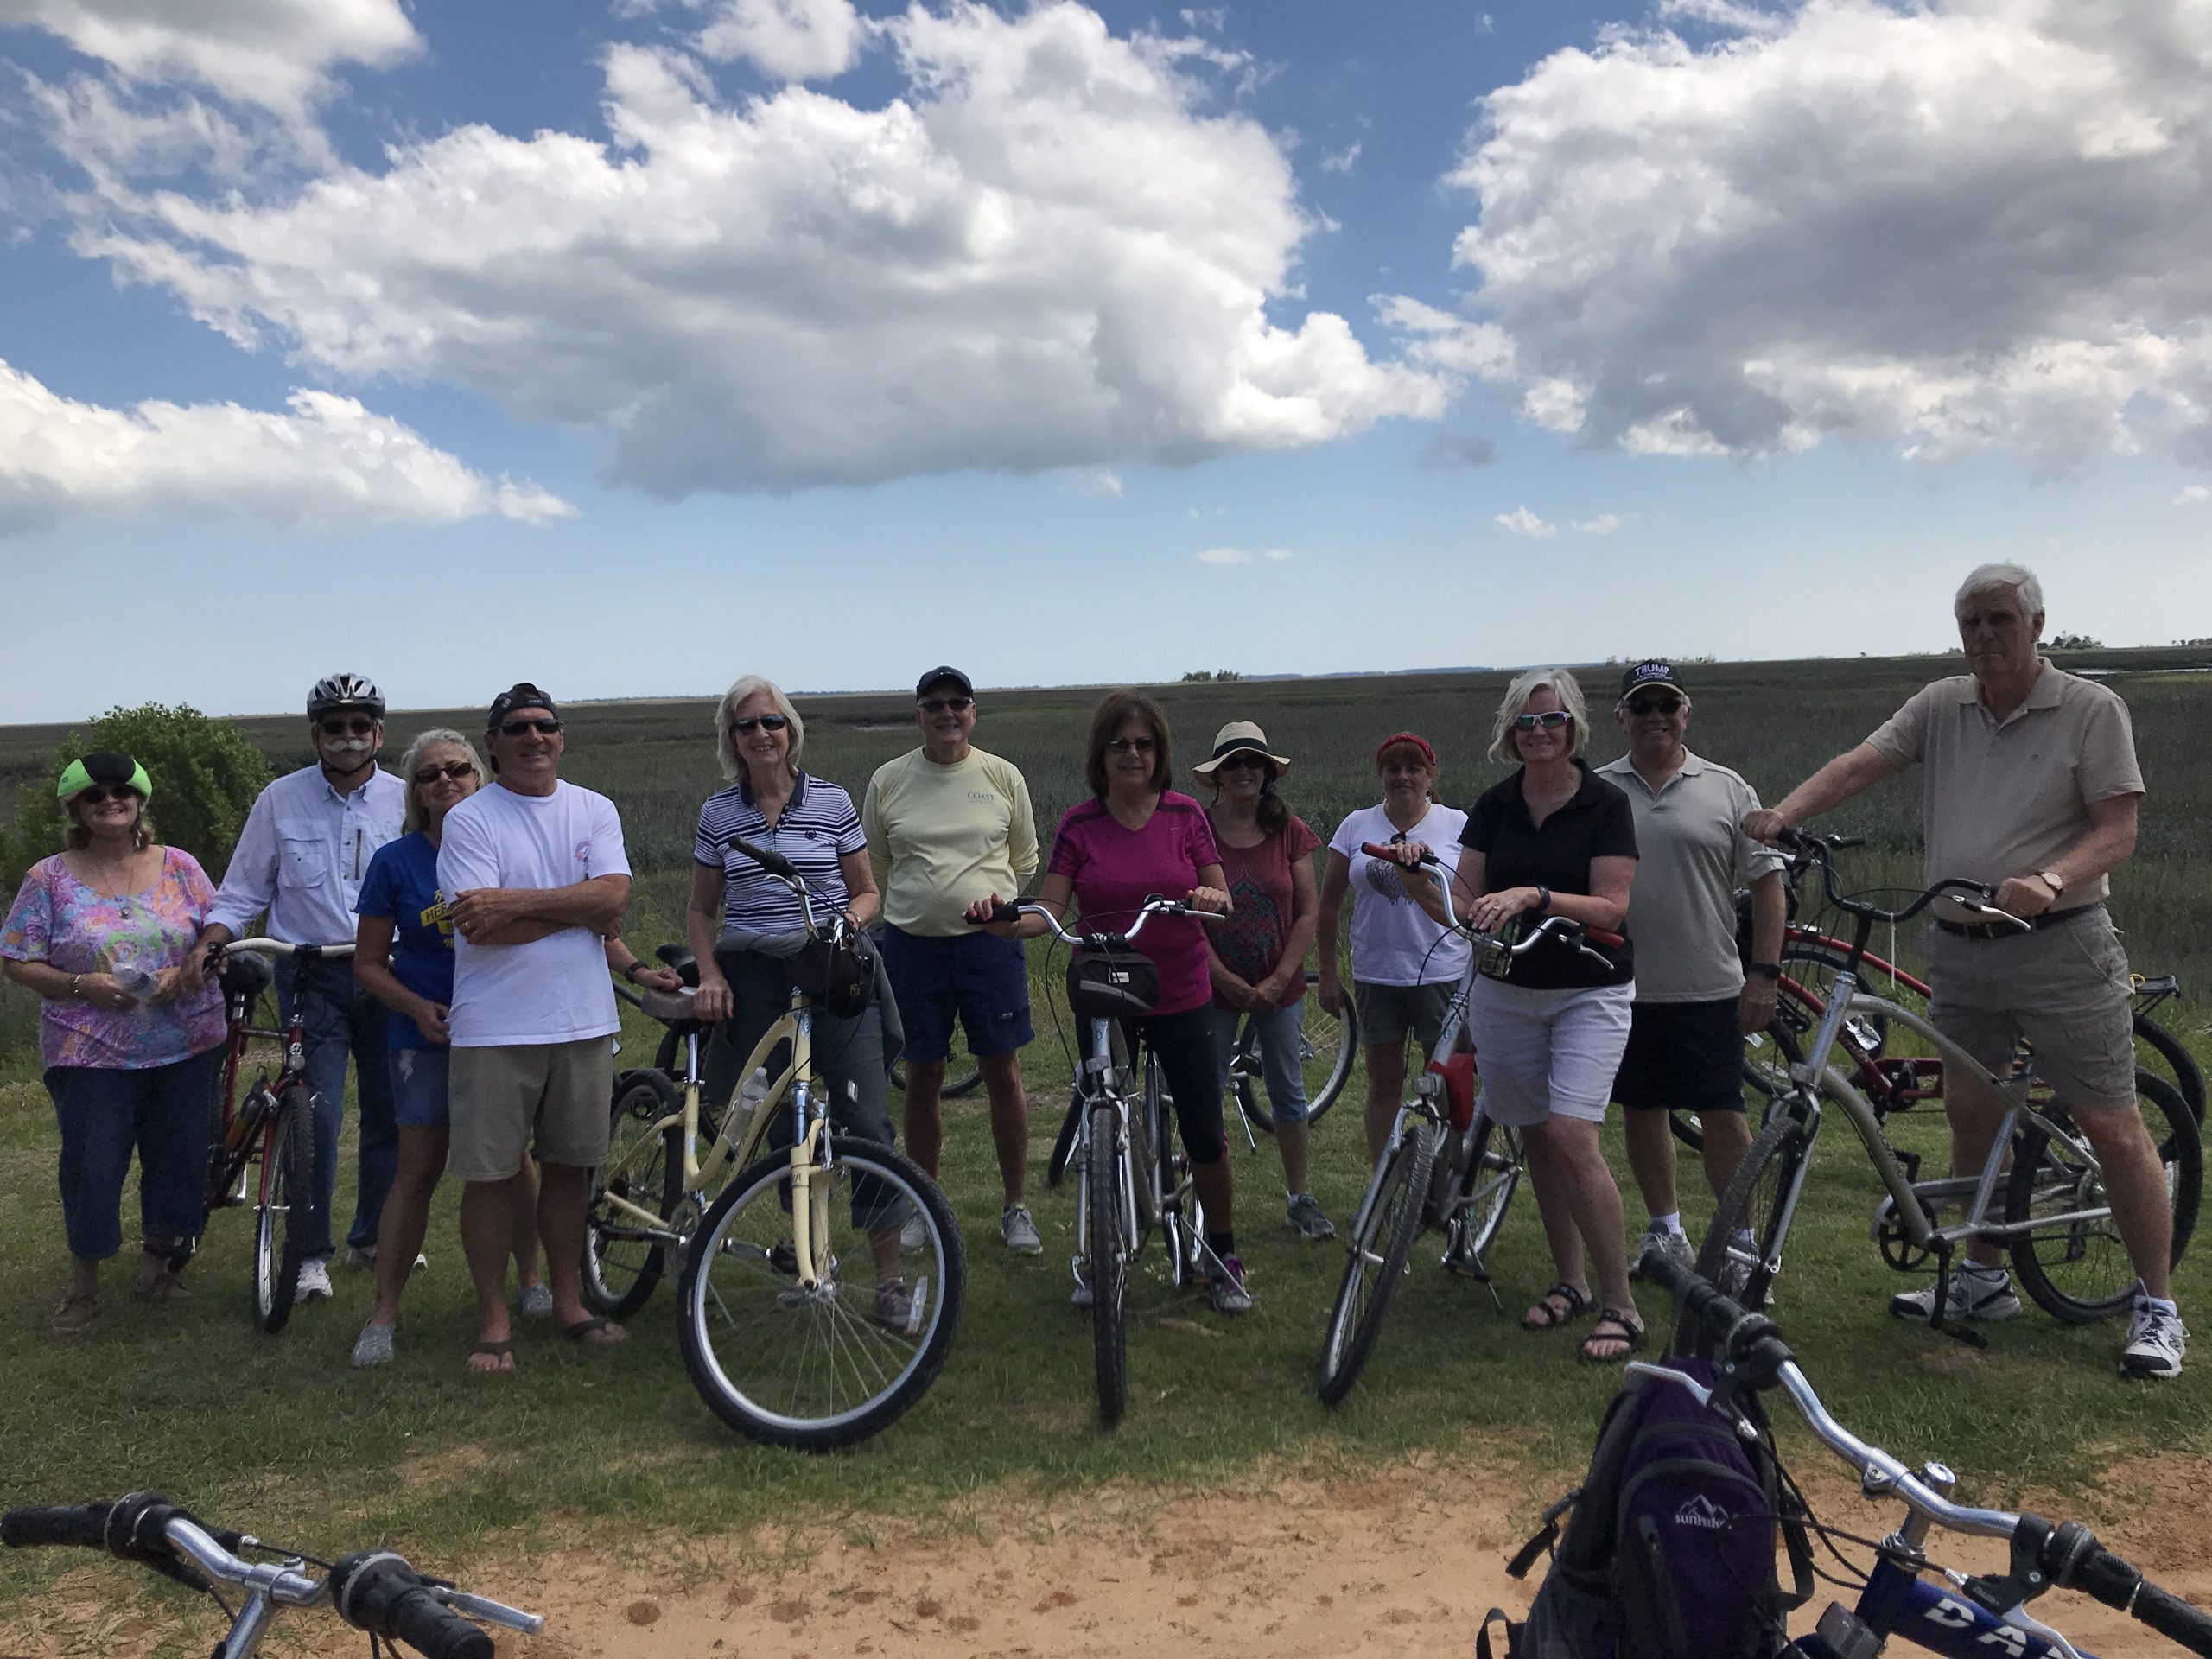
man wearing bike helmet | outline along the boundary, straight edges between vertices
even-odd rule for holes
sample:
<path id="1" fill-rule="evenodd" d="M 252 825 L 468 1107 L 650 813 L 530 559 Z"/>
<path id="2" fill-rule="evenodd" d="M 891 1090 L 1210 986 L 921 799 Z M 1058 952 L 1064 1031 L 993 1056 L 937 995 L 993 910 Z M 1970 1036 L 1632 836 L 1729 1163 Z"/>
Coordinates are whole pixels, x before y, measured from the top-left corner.
<path id="1" fill-rule="evenodd" d="M 354 903 L 374 854 L 400 834 L 406 785 L 375 764 L 384 738 L 386 701 L 374 683 L 360 674 L 336 673 L 318 682 L 308 696 L 308 734 L 321 764 L 280 777 L 261 793 L 244 826 L 198 949 L 188 958 L 187 971 L 197 985 L 209 950 L 250 934 L 254 919 L 266 911 L 268 936 L 287 943 L 337 945 L 355 938 Z M 315 1098 L 314 1179 L 309 1195 L 309 1240 L 296 1287 L 298 1300 L 333 1295 L 327 1264 L 334 1251 L 331 1224 L 347 1056 L 352 1054 L 361 1121 L 355 1211 L 347 1236 L 349 1265 L 373 1262 L 378 1223 L 397 1166 L 397 1141 L 385 1048 L 385 1015 L 342 959 L 296 964 L 287 957 L 275 964 L 279 999 L 288 1012 L 296 1000 L 307 1033 L 306 1073 Z"/>
<path id="2" fill-rule="evenodd" d="M 1924 879 L 1964 878 L 1994 887 L 1994 908 L 2030 923 L 2028 932 L 1939 901 L 1927 940 L 1931 1021 L 1997 1076 L 2005 1075 L 2020 1037 L 2032 1043 L 2036 1069 L 2094 1149 L 2112 1214 L 2139 1280 L 2121 1370 L 2126 1376 L 2169 1378 L 2181 1372 L 2187 1338 L 2171 1291 L 2172 1208 L 2161 1159 L 2137 1108 L 2127 963 L 2105 905 L 2108 872 L 2133 855 L 2143 785 L 2126 703 L 2109 689 L 2060 671 L 2037 652 L 2046 616 L 2037 579 L 2018 564 L 1985 564 L 1968 575 L 1954 600 L 1969 673 L 1927 685 L 1864 743 L 1831 761 L 1772 809 L 1746 815 L 1745 833 L 1767 841 L 1915 763 L 1923 766 Z M 2006 1319 L 2021 1312 L 1995 1243 L 1974 1239 L 1949 1287 L 1946 1319 Z M 2002 1120 L 2002 1102 L 1967 1079 L 1947 1077 L 1944 1104 L 1952 1131 L 1954 1174 L 1980 1172 Z M 1931 1289 L 1894 1297 L 1891 1310 L 1901 1318 L 1929 1319 L 1936 1299 Z"/>

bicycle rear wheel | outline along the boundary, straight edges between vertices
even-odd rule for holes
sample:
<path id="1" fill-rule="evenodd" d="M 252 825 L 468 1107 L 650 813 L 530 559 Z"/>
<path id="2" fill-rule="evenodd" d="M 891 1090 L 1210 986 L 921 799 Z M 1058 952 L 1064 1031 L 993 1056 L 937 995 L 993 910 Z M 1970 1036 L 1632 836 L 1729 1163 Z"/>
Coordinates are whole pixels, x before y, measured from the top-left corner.
<path id="1" fill-rule="evenodd" d="M 2172 1073 L 2172 1081 L 2192 1115 L 2201 1125 L 2206 1110 L 2205 1085 L 2202 1071 L 2193 1056 L 2175 1035 L 2145 1014 L 2137 1014 L 2133 1018 L 2133 1035 L 2158 1055 L 2162 1064 Z"/>
<path id="2" fill-rule="evenodd" d="M 1092 1302 L 1095 1380 L 1102 1427 L 1115 1428 L 1125 1414 L 1127 1392 L 1126 1310 L 1128 1249 L 1122 1185 L 1127 1165 L 1116 1143 L 1118 1115 L 1112 1106 L 1092 1108 L 1084 1143 L 1084 1201 L 1086 1208 L 1088 1265 Z"/>
<path id="3" fill-rule="evenodd" d="M 1308 969 L 1302 1009 L 1301 1060 L 1308 1126 L 1317 1123 L 1341 1096 L 1358 1053 L 1357 1022 L 1354 1005 L 1348 993 L 1341 999 L 1341 1014 L 1332 1016 L 1322 1006 L 1318 993 L 1319 974 Z M 1238 1102 L 1248 1122 L 1262 1134 L 1273 1134 L 1273 1122 L 1260 1080 L 1262 1071 L 1256 1039 L 1247 1020 L 1238 1042 L 1247 1058 L 1243 1074 L 1237 1081 Z"/>
<path id="4" fill-rule="evenodd" d="M 2093 1323 L 2127 1310 L 2134 1293 L 2137 1275 L 2112 1216 L 2102 1179 L 2076 1147 L 2031 1127 L 2018 1137 L 2005 1211 L 2006 1222 L 2016 1224 L 2053 1219 L 2010 1240 L 2011 1258 L 2024 1289 L 2045 1311 L 2068 1324 Z M 2147 1131 L 2160 1156 L 2173 1215 L 2172 1265 L 2178 1265 L 2193 1230 L 2201 1197 L 2202 1155 L 2198 1126 L 2177 1089 L 2145 1070 L 2136 1072 L 2137 1098 Z M 2042 1109 L 2056 1122 L 2071 1122 L 2056 1104 Z M 2080 1219 L 2080 1211 L 2106 1211 Z"/>
<path id="5" fill-rule="evenodd" d="M 1697 1259 L 1696 1271 L 1747 1308 L 1756 1311 L 1764 1306 L 1778 1266 L 1783 1239 L 1785 1202 L 1811 1144 L 1803 1125 L 1793 1115 L 1774 1116 L 1753 1141 L 1720 1201 Z"/>
<path id="6" fill-rule="evenodd" d="M 1421 1210 L 1435 1149 L 1433 1133 L 1427 1122 L 1416 1121 L 1383 1157 L 1349 1247 L 1347 1264 L 1327 1325 L 1316 1383 L 1323 1403 L 1336 1405 L 1345 1397 L 1373 1353 L 1391 1299 L 1405 1271 L 1421 1220 Z"/>
<path id="7" fill-rule="evenodd" d="M 687 1371 L 706 1405 L 726 1424 L 754 1440 L 802 1450 L 823 1451 L 880 1433 L 914 1405 L 943 1370 L 964 1308 L 965 1251 L 950 1206 L 933 1181 L 902 1154 L 875 1141 L 836 1135 L 829 1140 L 830 1163 L 811 1172 L 828 1191 L 810 1206 L 827 1236 L 814 1238 L 819 1278 L 812 1287 L 799 1283 L 790 1203 L 792 1167 L 787 1152 L 763 1157 L 732 1180 L 715 1202 L 685 1255 L 679 1284 L 681 1346 Z M 900 1257 L 900 1227 L 915 1215 L 924 1222 L 920 1249 Z"/>
<path id="8" fill-rule="evenodd" d="M 257 1199 L 251 1303 L 255 1325 L 266 1335 L 283 1332 L 292 1311 L 308 1236 L 307 1210 L 313 1188 L 313 1105 L 306 1088 L 294 1084 L 279 1094 L 263 1132 L 262 1162 Z"/>
<path id="9" fill-rule="evenodd" d="M 1479 1115 L 1473 1128 L 1475 1146 L 1460 1180 L 1454 1256 L 1471 1266 L 1484 1257 L 1498 1234 L 1522 1176 L 1523 1158 L 1519 1129 L 1497 1124 Z"/>
<path id="10" fill-rule="evenodd" d="M 682 1196 L 683 1170 L 682 1129 L 675 1125 L 657 1131 L 656 1127 L 683 1110 L 683 1096 L 670 1079 L 657 1070 L 645 1069 L 622 1074 L 613 1091 L 608 1154 L 593 1179 L 582 1261 L 582 1287 L 586 1298 L 601 1315 L 626 1319 L 644 1306 L 664 1272 L 666 1245 L 647 1235 L 639 1218 L 609 1201 L 615 1198 L 653 1211 L 664 1224 L 673 1217 Z"/>

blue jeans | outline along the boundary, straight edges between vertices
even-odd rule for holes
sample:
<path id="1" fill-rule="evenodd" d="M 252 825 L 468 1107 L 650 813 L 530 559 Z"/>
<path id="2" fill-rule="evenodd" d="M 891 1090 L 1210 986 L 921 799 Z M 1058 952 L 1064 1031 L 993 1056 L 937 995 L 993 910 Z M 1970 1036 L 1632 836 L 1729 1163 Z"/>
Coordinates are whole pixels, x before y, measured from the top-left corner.
<path id="1" fill-rule="evenodd" d="M 1301 1122 L 1308 1116 L 1308 1106 L 1304 1088 L 1302 1040 L 1303 998 L 1288 1007 L 1259 1016 L 1215 1007 L 1215 1035 L 1224 1078 L 1236 1050 L 1237 1036 L 1248 1020 L 1256 1024 L 1262 1071 L 1273 1122 L 1281 1126 Z"/>
<path id="2" fill-rule="evenodd" d="M 53 1067 L 44 1073 L 60 1130 L 59 1181 L 68 1249 L 78 1259 L 97 1262 L 114 1257 L 121 1248 L 120 1203 L 135 1146 L 140 1162 L 141 1236 L 151 1242 L 182 1241 L 198 1236 L 204 1221 L 202 1201 L 209 1155 L 210 1109 L 225 1052 L 219 1047 L 167 1065 L 142 1069 Z"/>
<path id="3" fill-rule="evenodd" d="M 289 958 L 279 958 L 275 965 L 280 1006 L 288 1020 L 296 997 L 304 1025 L 306 1080 L 315 1096 L 314 1175 L 308 1211 L 308 1259 L 327 1260 L 334 1254 L 331 1221 L 337 1178 L 338 1152 L 347 1058 L 353 1058 L 360 1123 L 355 1214 L 346 1238 L 350 1247 L 373 1249 L 384 1205 L 396 1173 L 398 1146 L 389 1065 L 387 1011 L 356 982 L 346 961 L 317 961 L 301 972 Z"/>

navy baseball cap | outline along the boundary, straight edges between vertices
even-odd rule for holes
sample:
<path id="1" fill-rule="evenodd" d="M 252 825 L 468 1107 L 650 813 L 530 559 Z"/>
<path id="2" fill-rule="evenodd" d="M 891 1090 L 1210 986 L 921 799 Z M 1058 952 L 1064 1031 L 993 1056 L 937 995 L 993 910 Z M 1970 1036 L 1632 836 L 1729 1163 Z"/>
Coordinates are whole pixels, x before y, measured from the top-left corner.
<path id="1" fill-rule="evenodd" d="M 1646 660 L 1629 669 L 1623 677 L 1619 699 L 1624 701 L 1638 690 L 1657 686 L 1673 690 L 1688 701 L 1689 695 L 1672 665 L 1663 661 Z"/>
<path id="2" fill-rule="evenodd" d="M 487 713 L 486 731 L 495 730 L 516 709 L 543 708 L 557 720 L 559 710 L 553 699 L 531 683 L 521 682 L 494 697 Z"/>
<path id="3" fill-rule="evenodd" d="M 925 673 L 918 682 L 916 694 L 918 700 L 926 696 L 931 688 L 944 681 L 951 681 L 959 687 L 961 694 L 973 698 L 974 686 L 969 677 L 960 671 L 949 665 L 940 665 Z"/>

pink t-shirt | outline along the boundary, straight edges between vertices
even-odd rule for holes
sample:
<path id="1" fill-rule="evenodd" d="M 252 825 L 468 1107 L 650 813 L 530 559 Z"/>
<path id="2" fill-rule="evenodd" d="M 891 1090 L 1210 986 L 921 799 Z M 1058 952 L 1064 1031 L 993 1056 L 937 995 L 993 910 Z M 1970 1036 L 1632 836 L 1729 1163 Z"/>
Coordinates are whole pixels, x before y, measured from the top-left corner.
<path id="1" fill-rule="evenodd" d="M 1209 925 L 1213 950 L 1228 969 L 1254 986 L 1274 972 L 1281 959 L 1294 918 L 1293 861 L 1308 861 L 1319 842 L 1314 832 L 1294 814 L 1281 831 L 1249 848 L 1239 848 L 1217 842 L 1234 913 L 1224 923 Z M 1303 972 L 1295 976 L 1275 1005 L 1279 1010 L 1294 1006 L 1305 995 Z M 1231 1005 L 1217 997 L 1214 1005 L 1226 1009 Z"/>
<path id="2" fill-rule="evenodd" d="M 1198 871 L 1221 860 L 1205 815 L 1194 798 L 1172 791 L 1165 792 L 1144 829 L 1132 833 L 1114 818 L 1103 800 L 1094 798 L 1068 810 L 1060 822 L 1046 871 L 1071 879 L 1082 926 L 1096 931 L 1119 931 L 1128 926 L 1147 898 L 1182 899 L 1198 884 Z M 1160 917 L 1147 922 L 1135 945 L 1155 963 L 1160 981 L 1160 1014 L 1180 1013 L 1207 1005 L 1212 994 L 1203 923 L 1186 918 Z"/>

